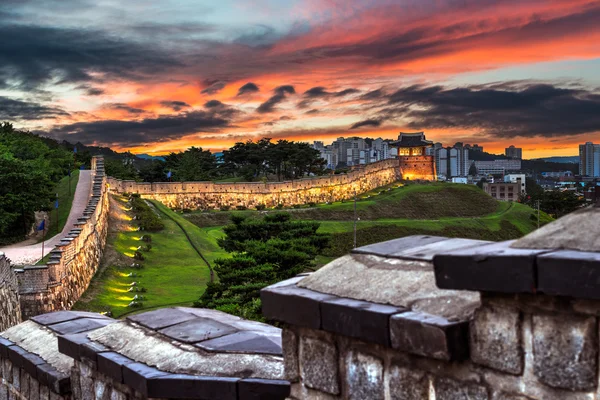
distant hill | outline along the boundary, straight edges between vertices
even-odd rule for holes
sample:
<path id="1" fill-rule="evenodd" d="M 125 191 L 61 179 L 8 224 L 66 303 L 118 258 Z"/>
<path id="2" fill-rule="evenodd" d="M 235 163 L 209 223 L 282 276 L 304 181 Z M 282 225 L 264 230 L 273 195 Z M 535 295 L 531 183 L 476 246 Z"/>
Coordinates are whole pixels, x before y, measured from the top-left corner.
<path id="1" fill-rule="evenodd" d="M 540 158 L 534 159 L 532 160 L 560 163 L 579 163 L 579 156 L 554 156 L 552 157 Z"/>
<path id="2" fill-rule="evenodd" d="M 138 158 L 149 160 L 156 160 L 165 161 L 165 158 L 161 156 L 153 156 L 143 153 L 145 154 L 136 154 L 135 156 Z"/>

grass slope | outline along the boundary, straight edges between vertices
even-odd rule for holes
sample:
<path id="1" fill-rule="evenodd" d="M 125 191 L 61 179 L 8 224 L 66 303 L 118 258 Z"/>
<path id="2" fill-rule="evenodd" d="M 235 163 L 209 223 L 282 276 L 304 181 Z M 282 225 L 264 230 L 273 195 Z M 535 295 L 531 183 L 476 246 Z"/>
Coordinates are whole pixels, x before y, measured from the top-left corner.
<path id="1" fill-rule="evenodd" d="M 137 247 L 146 244 L 138 239 L 143 235 L 138 231 L 130 231 L 130 218 L 122 210 L 115 212 L 114 207 L 124 208 L 125 200 L 121 198 L 111 204 L 111 229 L 117 229 L 109 235 L 107 247 L 102 263 L 103 270 L 95 277 L 89 289 L 74 307 L 74 309 L 96 311 L 112 311 L 114 317 L 118 317 L 131 312 L 135 312 L 172 305 L 191 305 L 203 292 L 210 277 L 210 272 L 205 262 L 199 257 L 182 230 L 170 217 L 181 218 L 163 206 L 159 208 L 159 214 L 166 227 L 162 231 L 152 233 L 152 248 L 150 252 L 143 252 L 145 261 L 135 261 L 132 257 Z M 129 308 L 128 306 L 136 293 L 126 291 L 134 280 L 147 289 L 147 293 L 137 293 L 144 296 L 143 308 Z M 200 229 L 187 222 L 186 228 L 192 237 L 202 243 L 199 239 L 201 235 Z M 137 270 L 130 268 L 132 262 L 141 262 L 145 268 Z M 126 275 L 132 272 L 142 276 L 134 278 Z M 206 244 L 212 244 L 209 239 Z"/>
<path id="2" fill-rule="evenodd" d="M 529 207 L 519 203 L 498 202 L 473 185 L 431 183 L 402 186 L 393 185 L 364 194 L 356 204 L 357 215 L 360 219 L 357 224 L 357 245 L 361 246 L 405 236 L 420 234 L 424 234 L 498 241 L 518 238 L 537 228 L 537 213 Z M 317 264 L 324 264 L 332 259 L 348 253 L 353 246 L 354 201 L 320 205 L 310 208 L 292 209 L 295 218 L 320 221 L 321 225 L 319 232 L 332 233 L 332 240 L 330 248 L 317 258 Z M 219 229 L 215 224 L 226 225 L 232 213 L 220 212 L 187 213 L 186 218 L 203 229 Z M 552 220 L 549 216 L 542 212 L 539 219 L 542 225 Z M 247 215 L 256 215 L 256 211 L 242 211 Z"/>
<path id="3" fill-rule="evenodd" d="M 55 204 L 53 200 L 49 206 L 50 208 L 48 225 L 45 237 L 50 238 L 56 235 L 62 231 L 65 225 L 71 209 L 77 184 L 79 179 L 79 169 L 72 172 L 70 185 L 71 189 L 69 194 L 69 177 L 67 176 L 62 178 L 57 184 L 54 190 L 55 193 L 58 193 L 59 204 L 58 213 L 58 229 L 57 229 Z"/>

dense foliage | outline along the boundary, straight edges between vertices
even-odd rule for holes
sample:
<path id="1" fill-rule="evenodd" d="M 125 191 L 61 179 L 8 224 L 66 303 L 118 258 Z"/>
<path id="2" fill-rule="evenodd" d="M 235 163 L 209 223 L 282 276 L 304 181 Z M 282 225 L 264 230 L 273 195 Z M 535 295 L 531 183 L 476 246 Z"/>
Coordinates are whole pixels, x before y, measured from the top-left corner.
<path id="1" fill-rule="evenodd" d="M 223 169 L 236 176 L 240 176 L 249 181 L 255 179 L 272 175 L 276 176 L 277 180 L 290 179 L 297 179 L 311 174 L 318 175 L 323 174 L 326 162 L 320 158 L 320 153 L 307 143 L 282 140 L 273 143 L 270 138 L 264 138 L 256 142 L 248 141 L 244 143 L 236 143 L 231 149 L 223 151 Z"/>
<path id="2" fill-rule="evenodd" d="M 224 228 L 226 236 L 219 240 L 219 245 L 227 251 L 233 253 L 231 258 L 215 260 L 214 269 L 218 276 L 218 282 L 208 283 L 206 291 L 195 305 L 199 307 L 213 308 L 250 319 L 261 320 L 259 290 L 272 283 L 291 278 L 301 272 L 312 267 L 315 256 L 328 246 L 329 235 L 316 233 L 320 223 L 316 222 L 291 220 L 290 214 L 284 213 L 267 214 L 260 220 L 237 215 L 232 216 L 232 224 Z"/>
<path id="3" fill-rule="evenodd" d="M 553 217 L 558 218 L 574 211 L 580 208 L 585 204 L 585 200 L 576 193 L 572 191 L 556 189 L 552 190 L 545 190 L 532 179 L 527 178 L 526 183 L 527 193 L 520 198 L 520 202 L 525 203 L 536 210 L 539 200 L 539 208 Z"/>
<path id="4" fill-rule="evenodd" d="M 162 221 L 155 211 L 142 199 L 137 195 L 132 195 L 130 201 L 131 207 L 138 225 L 142 231 L 151 231 L 155 232 L 164 229 L 164 225 Z"/>
<path id="5" fill-rule="evenodd" d="M 52 190 L 56 182 L 69 173 L 70 170 L 76 167 L 72 151 L 64 144 L 26 132 L 15 130 L 11 124 L 4 123 L 0 125 L 0 243 L 14 242 L 23 238 L 29 231 L 34 221 L 34 212 L 47 210 L 52 200 L 55 195 Z"/>

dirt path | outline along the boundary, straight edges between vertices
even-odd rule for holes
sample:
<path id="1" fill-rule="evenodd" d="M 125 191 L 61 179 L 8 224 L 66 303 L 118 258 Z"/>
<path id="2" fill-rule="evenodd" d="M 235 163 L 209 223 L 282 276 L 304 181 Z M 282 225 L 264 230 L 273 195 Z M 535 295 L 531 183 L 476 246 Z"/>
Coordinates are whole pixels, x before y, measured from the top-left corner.
<path id="1" fill-rule="evenodd" d="M 42 242 L 28 246 L 21 243 L 8 246 L 0 249 L 11 261 L 11 265 L 29 265 L 34 264 L 48 254 L 73 227 L 77 220 L 82 214 L 88 202 L 90 194 L 92 180 L 90 170 L 81 170 L 78 182 L 74 196 L 73 202 L 68 219 L 61 233 L 44 241 L 44 253 L 42 256 Z"/>

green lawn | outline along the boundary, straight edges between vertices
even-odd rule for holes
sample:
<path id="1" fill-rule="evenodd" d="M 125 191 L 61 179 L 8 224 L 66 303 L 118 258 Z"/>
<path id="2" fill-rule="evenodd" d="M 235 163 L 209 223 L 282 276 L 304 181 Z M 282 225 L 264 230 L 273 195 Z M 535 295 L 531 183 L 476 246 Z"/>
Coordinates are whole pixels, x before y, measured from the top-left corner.
<path id="1" fill-rule="evenodd" d="M 526 205 L 518 203 L 498 202 L 473 185 L 463 185 L 440 183 L 402 185 L 396 184 L 381 188 L 364 195 L 356 204 L 357 214 L 360 219 L 357 223 L 357 245 L 360 246 L 410 235 L 424 234 L 498 241 L 518 238 L 531 232 L 537 228 L 537 212 Z M 350 201 L 319 205 L 315 207 L 291 210 L 295 218 L 318 221 L 321 225 L 318 231 L 332 234 L 331 246 L 315 259 L 317 266 L 321 266 L 335 258 L 348 253 L 353 247 L 354 203 Z M 220 231 L 221 227 L 216 225 L 225 225 L 232 213 L 222 212 L 187 213 L 184 217 L 204 229 Z M 553 220 L 543 211 L 540 215 L 540 224 L 542 225 Z M 248 217 L 257 215 L 257 211 L 243 211 Z"/>
<path id="2" fill-rule="evenodd" d="M 102 311 L 112 311 L 114 318 L 129 313 L 173 305 L 191 305 L 203 292 L 211 276 L 208 267 L 189 242 L 181 228 L 169 217 L 181 218 L 161 205 L 159 214 L 166 227 L 160 232 L 150 233 L 152 237 L 152 249 L 148 252 L 142 251 L 145 261 L 137 261 L 132 258 L 137 248 L 146 244 L 140 240 L 143 232 L 135 231 L 123 231 L 109 235 L 106 253 L 115 252 L 119 254 L 104 257 L 103 263 L 107 263 L 107 258 L 115 259 L 100 273 L 95 277 L 89 289 L 73 308 L 79 310 Z M 127 307 L 136 293 L 127 291 L 133 282 L 138 282 L 138 286 L 146 288 L 147 292 L 136 294 L 144 296 L 143 308 L 133 308 Z M 201 240 L 202 231 L 188 222 L 185 229 L 200 244 L 212 245 L 214 237 L 207 240 Z M 144 265 L 143 269 L 134 269 L 129 266 L 136 261 Z M 206 256 L 211 261 L 216 256 L 215 252 L 207 251 Z M 128 273 L 136 273 L 140 277 L 128 277 Z"/>
<path id="3" fill-rule="evenodd" d="M 79 179 L 79 169 L 72 172 L 70 185 L 71 189 L 69 194 L 69 177 L 67 176 L 62 178 L 57 184 L 52 193 L 58 193 L 59 204 L 58 213 L 58 230 L 57 228 L 55 204 L 54 199 L 49 206 L 51 208 L 46 234 L 46 239 L 50 238 L 62 232 L 70 212 L 72 205 L 76 187 Z"/>

